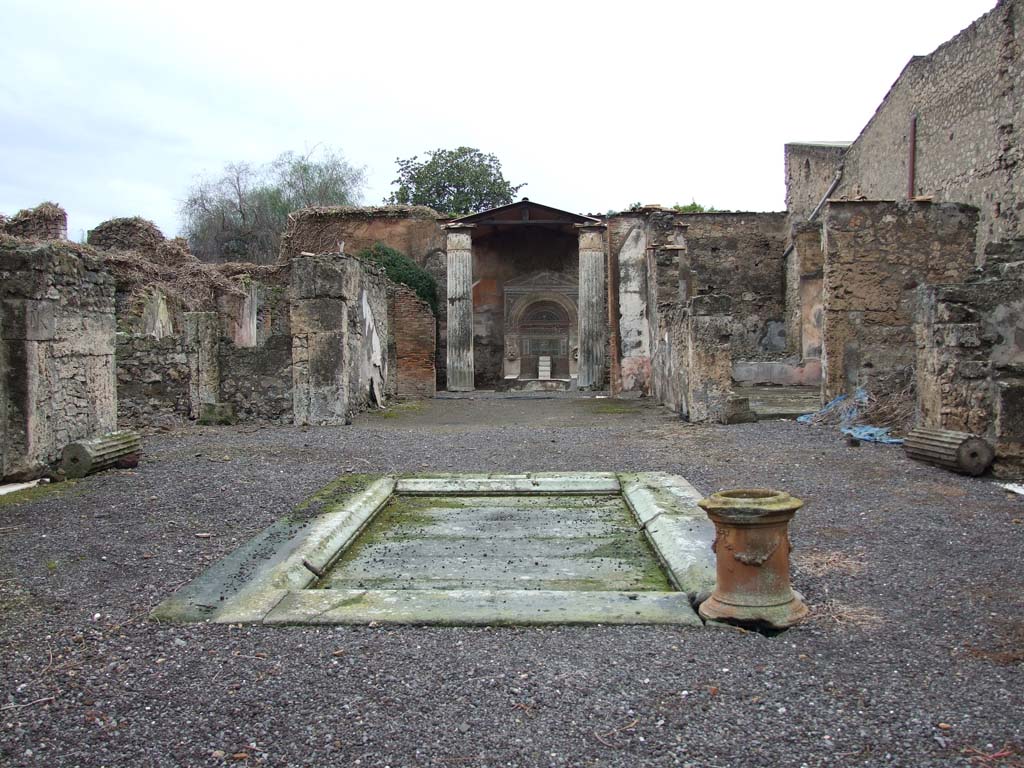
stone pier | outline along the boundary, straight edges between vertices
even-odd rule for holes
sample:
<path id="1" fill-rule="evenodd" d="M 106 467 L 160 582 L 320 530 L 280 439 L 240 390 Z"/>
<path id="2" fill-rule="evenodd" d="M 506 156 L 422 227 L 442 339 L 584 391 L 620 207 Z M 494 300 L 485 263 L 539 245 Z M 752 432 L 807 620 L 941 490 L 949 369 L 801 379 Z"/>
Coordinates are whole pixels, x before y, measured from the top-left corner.
<path id="1" fill-rule="evenodd" d="M 200 418 L 204 406 L 219 403 L 220 395 L 219 339 L 220 334 L 219 317 L 216 312 L 185 312 L 185 323 L 190 374 L 189 387 L 190 417 L 194 419 Z"/>
<path id="2" fill-rule="evenodd" d="M 606 336 L 605 297 L 605 224 L 577 224 L 579 242 L 579 329 L 578 388 L 583 389 L 600 389 L 604 383 Z"/>
<path id="3" fill-rule="evenodd" d="M 472 391 L 474 387 L 474 329 L 472 288 L 473 284 L 473 265 L 471 232 L 473 225 L 457 224 L 447 227 L 447 387 L 449 391 Z"/>

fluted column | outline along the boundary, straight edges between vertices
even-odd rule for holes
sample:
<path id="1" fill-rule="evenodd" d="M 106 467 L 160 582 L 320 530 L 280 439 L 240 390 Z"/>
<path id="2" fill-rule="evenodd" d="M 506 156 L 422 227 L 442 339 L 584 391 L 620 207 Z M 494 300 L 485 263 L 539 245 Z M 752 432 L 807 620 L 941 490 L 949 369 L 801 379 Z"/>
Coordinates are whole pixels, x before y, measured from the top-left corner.
<path id="1" fill-rule="evenodd" d="M 582 224 L 577 226 L 579 241 L 579 326 L 578 387 L 582 389 L 599 389 L 603 387 L 606 346 L 605 289 L 605 224 Z"/>
<path id="2" fill-rule="evenodd" d="M 473 304 L 472 300 L 473 268 L 471 230 L 473 225 L 459 224 L 447 226 L 447 390 L 452 391 L 470 391 L 474 389 Z"/>

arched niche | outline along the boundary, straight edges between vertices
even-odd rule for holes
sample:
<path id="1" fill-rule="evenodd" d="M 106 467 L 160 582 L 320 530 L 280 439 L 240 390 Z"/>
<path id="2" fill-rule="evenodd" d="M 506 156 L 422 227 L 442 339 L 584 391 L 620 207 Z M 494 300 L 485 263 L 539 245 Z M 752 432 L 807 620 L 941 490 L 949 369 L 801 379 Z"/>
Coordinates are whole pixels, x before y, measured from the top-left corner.
<path id="1" fill-rule="evenodd" d="M 546 356 L 552 359 L 552 378 L 569 378 L 576 374 L 576 363 L 578 339 L 578 309 L 573 297 L 564 292 L 539 290 L 517 295 L 506 307 L 504 376 L 522 379 L 536 379 L 539 357 Z"/>

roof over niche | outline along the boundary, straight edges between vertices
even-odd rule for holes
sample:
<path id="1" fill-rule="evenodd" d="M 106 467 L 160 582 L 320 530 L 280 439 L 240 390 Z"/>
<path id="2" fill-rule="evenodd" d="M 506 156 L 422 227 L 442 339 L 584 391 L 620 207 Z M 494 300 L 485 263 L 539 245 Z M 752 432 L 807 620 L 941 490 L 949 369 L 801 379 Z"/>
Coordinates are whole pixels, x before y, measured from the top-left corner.
<path id="1" fill-rule="evenodd" d="M 599 219 L 570 212 L 533 202 L 525 197 L 520 201 L 454 219 L 447 225 L 470 224 L 480 226 L 508 226 L 512 227 L 525 225 L 536 226 L 557 226 L 600 223 Z"/>

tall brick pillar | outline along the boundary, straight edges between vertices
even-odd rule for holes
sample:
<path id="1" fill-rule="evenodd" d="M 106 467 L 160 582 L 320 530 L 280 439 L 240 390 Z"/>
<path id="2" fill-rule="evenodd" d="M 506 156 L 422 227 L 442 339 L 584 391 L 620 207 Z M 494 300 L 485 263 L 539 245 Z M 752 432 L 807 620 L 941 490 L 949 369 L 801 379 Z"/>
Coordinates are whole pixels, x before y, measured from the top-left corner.
<path id="1" fill-rule="evenodd" d="M 473 301 L 472 290 L 473 280 L 472 240 L 471 233 L 473 225 L 454 224 L 447 226 L 447 390 L 452 391 L 470 391 L 474 390 Z"/>
<path id="2" fill-rule="evenodd" d="M 605 289 L 605 224 L 578 224 L 579 240 L 579 320 L 578 387 L 582 389 L 600 389 L 604 383 L 604 374 L 606 343 Z"/>

